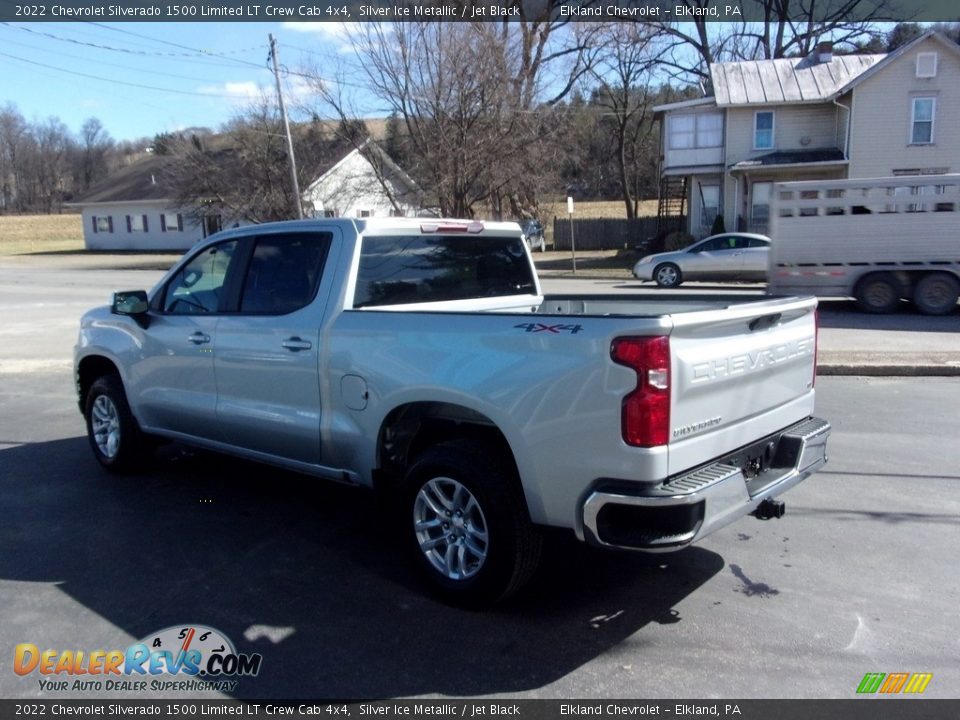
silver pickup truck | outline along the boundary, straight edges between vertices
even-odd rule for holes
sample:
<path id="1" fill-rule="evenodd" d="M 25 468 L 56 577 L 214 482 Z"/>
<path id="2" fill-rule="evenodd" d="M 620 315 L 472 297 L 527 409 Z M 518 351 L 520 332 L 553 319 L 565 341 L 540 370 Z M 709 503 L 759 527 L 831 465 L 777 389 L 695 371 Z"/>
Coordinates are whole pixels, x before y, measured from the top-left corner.
<path id="1" fill-rule="evenodd" d="M 824 465 L 829 424 L 813 417 L 816 346 L 815 299 L 665 295 L 661 301 L 625 296 L 544 296 L 519 226 L 511 223 L 392 219 L 298 221 L 247 227 L 216 234 L 187 253 L 151 291 L 116 292 L 113 303 L 83 316 L 75 357 L 76 383 L 93 453 L 104 467 L 121 473 L 139 465 L 158 436 L 333 480 L 373 487 L 394 503 L 413 557 L 430 585 L 451 601 L 478 605 L 505 597 L 527 582 L 538 563 L 544 526 L 563 527 L 596 546 L 653 551 L 678 550 L 747 513 L 779 518 L 784 504 L 773 499 Z"/>

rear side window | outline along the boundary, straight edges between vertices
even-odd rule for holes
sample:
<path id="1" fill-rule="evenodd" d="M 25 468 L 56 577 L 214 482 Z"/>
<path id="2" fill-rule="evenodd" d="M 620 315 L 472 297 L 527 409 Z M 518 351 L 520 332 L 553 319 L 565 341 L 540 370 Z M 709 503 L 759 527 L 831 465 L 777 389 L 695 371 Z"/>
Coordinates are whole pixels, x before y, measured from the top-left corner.
<path id="1" fill-rule="evenodd" d="M 355 308 L 527 294 L 535 291 L 535 281 L 520 237 L 414 235 L 410 236 L 368 237 L 363 238 L 354 302 Z"/>
<path id="2" fill-rule="evenodd" d="M 311 302 L 317 290 L 331 238 L 329 233 L 298 233 L 293 234 L 261 236 L 256 239 L 245 278 L 240 303 L 240 312 L 254 314 L 286 314 L 302 308 Z"/>

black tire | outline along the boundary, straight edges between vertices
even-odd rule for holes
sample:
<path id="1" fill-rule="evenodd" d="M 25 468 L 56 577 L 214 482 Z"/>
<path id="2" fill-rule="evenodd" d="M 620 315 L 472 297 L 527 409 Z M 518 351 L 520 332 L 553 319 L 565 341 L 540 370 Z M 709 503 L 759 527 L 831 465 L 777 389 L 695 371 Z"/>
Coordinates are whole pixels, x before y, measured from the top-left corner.
<path id="1" fill-rule="evenodd" d="M 122 474 L 134 471 L 142 467 L 152 450 L 151 445 L 130 410 L 121 379 L 117 374 L 103 375 L 93 382 L 86 395 L 84 407 L 88 439 L 97 461 L 109 471 Z"/>
<path id="2" fill-rule="evenodd" d="M 918 281 L 915 287 L 912 299 L 915 306 L 923 313 L 929 315 L 945 315 L 955 311 L 960 293 L 960 283 L 955 276 L 944 272 L 927 273 Z"/>
<path id="3" fill-rule="evenodd" d="M 478 441 L 458 440 L 439 444 L 427 449 L 408 470 L 404 484 L 403 521 L 409 547 L 419 571 L 432 590 L 448 603 L 473 608 L 483 607 L 513 595 L 531 578 L 538 564 L 542 546 L 542 535 L 531 523 L 516 473 L 494 446 Z"/>
<path id="4" fill-rule="evenodd" d="M 658 286 L 666 288 L 674 288 L 679 286 L 682 282 L 682 274 L 678 266 L 672 263 L 664 263 L 654 268 L 653 277 Z"/>
<path id="5" fill-rule="evenodd" d="M 858 282 L 855 293 L 855 297 L 858 305 L 864 311 L 875 314 L 888 314 L 897 310 L 900 303 L 900 287 L 893 276 L 888 273 L 873 273 L 865 277 Z"/>

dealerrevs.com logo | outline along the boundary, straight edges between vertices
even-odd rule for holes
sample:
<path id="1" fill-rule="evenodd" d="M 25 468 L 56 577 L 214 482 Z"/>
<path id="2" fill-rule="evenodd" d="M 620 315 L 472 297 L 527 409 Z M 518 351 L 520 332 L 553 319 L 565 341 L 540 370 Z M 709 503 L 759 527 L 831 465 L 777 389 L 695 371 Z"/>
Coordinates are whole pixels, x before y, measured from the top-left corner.
<path id="1" fill-rule="evenodd" d="M 158 691 L 188 691 L 211 690 L 229 693 L 238 687 L 240 677 L 253 677 L 259 673 L 262 655 L 238 653 L 230 639 L 215 629 L 200 625 L 172 626 L 150 635 L 123 650 L 72 650 L 43 649 L 32 643 L 19 643 L 14 650 L 14 672 L 21 676 L 37 676 L 42 691 L 74 691 L 79 690 L 116 692 L 153 690 Z"/>

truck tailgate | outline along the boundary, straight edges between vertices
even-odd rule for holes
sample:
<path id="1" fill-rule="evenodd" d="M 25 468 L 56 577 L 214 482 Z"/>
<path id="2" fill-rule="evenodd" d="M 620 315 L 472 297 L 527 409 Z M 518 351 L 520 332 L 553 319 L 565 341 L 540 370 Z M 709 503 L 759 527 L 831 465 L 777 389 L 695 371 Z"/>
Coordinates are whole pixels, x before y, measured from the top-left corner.
<path id="1" fill-rule="evenodd" d="M 671 475 L 689 469 L 781 429 L 810 415 L 813 409 L 816 344 L 815 299 L 791 299 L 731 306 L 721 310 L 710 310 L 672 315 L 673 329 L 670 336 L 672 361 L 669 471 Z"/>

